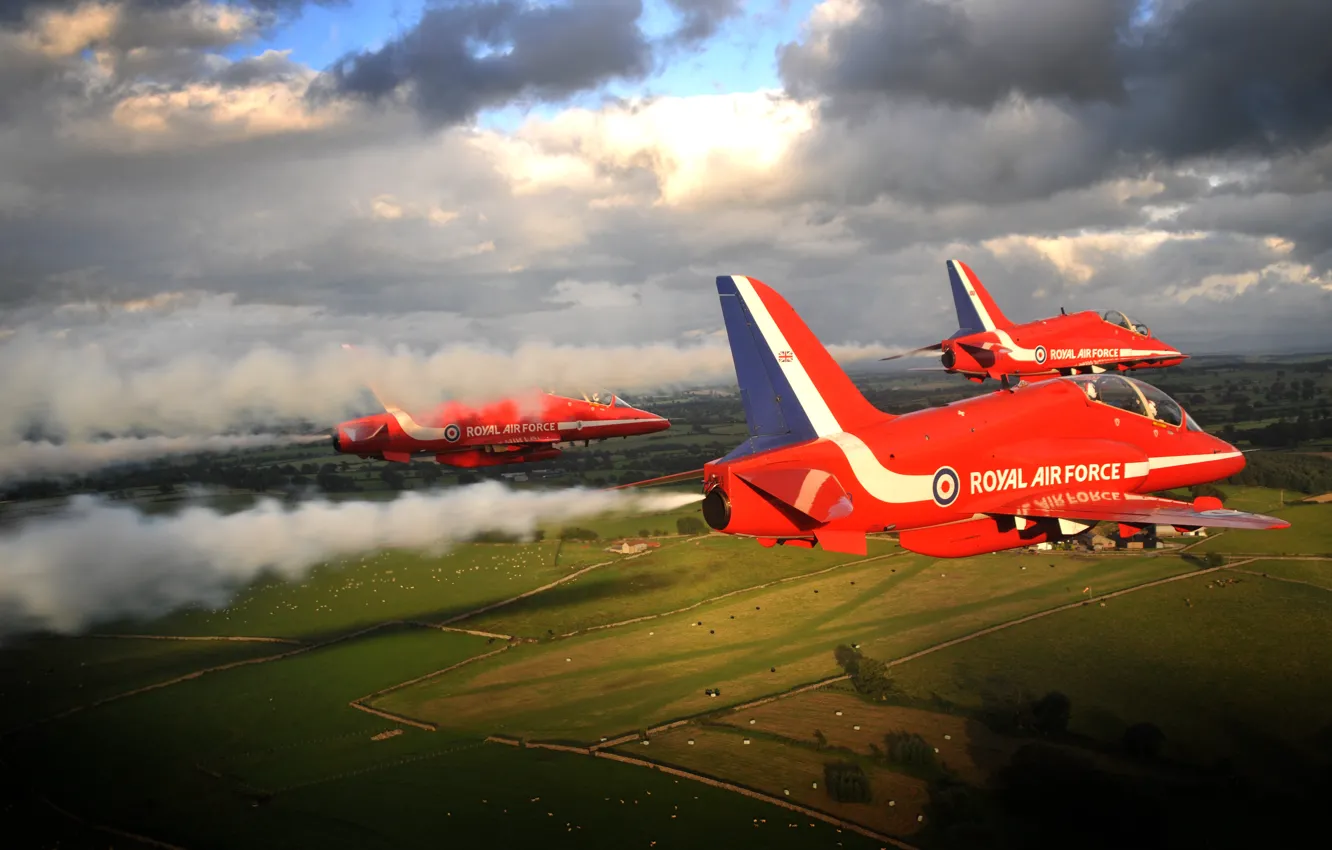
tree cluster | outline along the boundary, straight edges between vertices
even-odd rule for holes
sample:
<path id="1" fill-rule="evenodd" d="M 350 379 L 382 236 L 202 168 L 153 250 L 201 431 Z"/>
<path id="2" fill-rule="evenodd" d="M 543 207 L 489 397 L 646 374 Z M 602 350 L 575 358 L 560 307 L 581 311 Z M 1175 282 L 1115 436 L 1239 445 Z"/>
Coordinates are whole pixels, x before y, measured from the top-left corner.
<path id="1" fill-rule="evenodd" d="M 851 677 L 851 681 L 857 692 L 866 698 L 875 701 L 886 701 L 896 693 L 896 687 L 888 673 L 888 665 L 883 661 L 866 656 L 856 648 L 845 645 L 838 645 L 834 651 L 835 659 L 844 672 Z"/>
<path id="2" fill-rule="evenodd" d="M 1277 452 L 1257 452 L 1246 455 L 1246 467 L 1224 483 L 1285 489 L 1314 494 L 1332 492 L 1332 459 L 1312 454 Z"/>
<path id="3" fill-rule="evenodd" d="M 561 530 L 560 539 L 565 540 L 595 540 L 599 538 L 599 534 L 594 530 L 578 527 L 567 527 Z"/>
<path id="4" fill-rule="evenodd" d="M 936 754 L 933 747 L 918 734 L 904 731 L 887 733 L 884 738 L 886 760 L 890 763 L 916 771 L 928 771 L 937 767 Z"/>
<path id="5" fill-rule="evenodd" d="M 1062 692 L 1052 691 L 1037 700 L 1021 699 L 1013 701 L 1005 699 L 991 699 L 985 709 L 986 722 L 992 729 L 1002 734 L 1033 733 L 1050 736 L 1057 736 L 1066 733 L 1071 716 L 1071 700 Z"/>
<path id="6" fill-rule="evenodd" d="M 679 535 L 695 535 L 707 533 L 707 528 L 701 520 L 693 516 L 685 516 L 677 519 L 676 525 Z"/>
<path id="7" fill-rule="evenodd" d="M 832 799 L 840 803 L 866 803 L 871 801 L 871 791 L 869 781 L 862 767 L 854 762 L 843 761 L 826 764 L 824 768 L 824 779 L 827 792 Z"/>

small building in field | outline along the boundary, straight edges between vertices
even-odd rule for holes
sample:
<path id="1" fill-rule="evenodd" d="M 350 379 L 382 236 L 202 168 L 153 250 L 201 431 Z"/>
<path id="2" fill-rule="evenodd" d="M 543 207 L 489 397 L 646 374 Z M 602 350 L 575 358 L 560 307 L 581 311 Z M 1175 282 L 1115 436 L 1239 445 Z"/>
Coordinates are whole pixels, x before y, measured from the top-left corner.
<path id="1" fill-rule="evenodd" d="M 1094 551 L 1101 551 L 1115 548 L 1115 541 L 1108 537 L 1098 534 L 1093 534 L 1088 542 L 1089 547 Z"/>
<path id="2" fill-rule="evenodd" d="M 654 541 L 628 540 L 624 540 L 611 547 L 606 550 L 617 554 L 637 554 L 653 548 L 659 548 L 660 544 Z"/>

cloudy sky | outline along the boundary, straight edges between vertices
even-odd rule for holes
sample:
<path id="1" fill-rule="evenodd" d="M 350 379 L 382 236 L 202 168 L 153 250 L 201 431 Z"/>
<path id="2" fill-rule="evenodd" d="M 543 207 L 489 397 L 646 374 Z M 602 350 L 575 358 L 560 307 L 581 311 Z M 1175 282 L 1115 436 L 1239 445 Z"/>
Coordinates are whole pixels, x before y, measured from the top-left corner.
<path id="1" fill-rule="evenodd" d="M 470 391 L 507 380 L 616 381 L 631 387 L 727 372 L 713 278 L 722 273 L 751 274 L 785 293 L 823 339 L 869 353 L 932 342 L 954 330 L 944 260 L 967 260 L 1014 320 L 1076 309 L 1121 309 L 1168 340 L 1195 351 L 1308 349 L 1323 344 L 1332 309 L 1332 2 L 1313 0 L 573 0 L 547 3 L 295 0 L 0 0 L 0 389 L 11 411 L 0 416 L 0 440 L 19 437 L 34 416 L 59 420 L 75 438 L 165 423 L 164 433 L 203 432 L 251 407 L 333 416 L 350 383 L 337 347 L 343 341 L 395 350 L 406 382 L 413 362 L 431 364 L 430 389 Z"/>

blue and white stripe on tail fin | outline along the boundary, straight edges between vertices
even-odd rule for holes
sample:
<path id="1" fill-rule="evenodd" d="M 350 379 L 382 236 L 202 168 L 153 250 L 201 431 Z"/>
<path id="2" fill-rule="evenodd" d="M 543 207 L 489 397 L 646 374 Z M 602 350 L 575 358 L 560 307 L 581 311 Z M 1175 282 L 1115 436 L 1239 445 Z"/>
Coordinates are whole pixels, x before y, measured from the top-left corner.
<path id="1" fill-rule="evenodd" d="M 840 433 L 891 418 L 871 405 L 786 301 L 761 282 L 742 276 L 718 276 L 716 281 L 750 436 L 741 446 L 728 455 L 728 459 Z"/>
<path id="2" fill-rule="evenodd" d="M 959 329 L 954 337 L 1012 327 L 1013 323 L 1006 318 L 968 265 L 958 260 L 948 260 L 947 266 Z"/>

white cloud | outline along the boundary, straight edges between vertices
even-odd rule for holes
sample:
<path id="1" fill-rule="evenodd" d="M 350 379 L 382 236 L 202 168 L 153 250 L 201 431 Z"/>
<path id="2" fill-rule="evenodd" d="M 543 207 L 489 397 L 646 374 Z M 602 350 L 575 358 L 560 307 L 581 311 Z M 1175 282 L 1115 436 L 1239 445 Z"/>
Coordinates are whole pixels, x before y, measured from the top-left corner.
<path id="1" fill-rule="evenodd" d="M 100 137 L 106 142 L 121 144 L 136 150 L 158 147 L 176 147 L 183 143 L 212 144 L 271 135 L 311 131 L 326 128 L 346 118 L 351 110 L 346 104 L 334 103 L 315 108 L 307 105 L 304 96 L 313 72 L 304 77 L 258 83 L 245 87 L 228 88 L 219 84 L 199 83 L 175 90 L 134 92 L 121 99 L 111 112 L 111 126 L 86 121 L 71 129 L 74 134 L 85 139 Z"/>
<path id="2" fill-rule="evenodd" d="M 553 303 L 575 305 L 594 309 L 612 307 L 631 307 L 642 302 L 637 287 L 606 282 L 591 282 L 587 283 L 565 278 L 554 285 L 545 300 Z"/>
<path id="3" fill-rule="evenodd" d="M 23 40 L 28 48 L 51 58 L 64 58 L 72 56 L 90 46 L 108 41 L 120 25 L 122 17 L 122 4 L 88 2 L 67 10 L 57 9 L 40 12 L 30 18 L 32 26 L 23 36 Z"/>
<path id="4" fill-rule="evenodd" d="M 403 202 L 391 194 L 380 194 L 369 201 L 369 214 L 371 218 L 384 221 L 423 220 L 435 226 L 444 226 L 458 218 L 460 214 L 456 211 L 446 210 L 436 204 L 426 203 Z"/>
<path id="5" fill-rule="evenodd" d="M 1207 274 L 1194 284 L 1169 287 L 1164 293 L 1178 303 L 1186 303 L 1195 298 L 1203 298 L 1215 301 L 1229 301 L 1262 283 L 1269 287 L 1296 286 L 1306 286 L 1332 293 L 1332 273 L 1318 274 L 1311 265 L 1280 260 L 1257 269 L 1233 273 Z M 1275 253 L 1285 253 L 1279 244 L 1273 247 Z"/>
<path id="6" fill-rule="evenodd" d="M 1070 282 L 1084 284 L 1091 280 L 1102 263 L 1111 258 L 1141 258 L 1168 242 L 1204 239 L 1206 234 L 1195 232 L 1182 233 L 1134 228 L 1120 231 L 1082 232 L 1050 237 L 1026 235 L 1011 235 L 982 242 L 983 247 L 999 257 L 1013 257 L 1025 254 L 1038 256 L 1051 264 Z"/>
<path id="7" fill-rule="evenodd" d="M 734 201 L 754 202 L 775 195 L 771 183 L 786 185 L 779 173 L 797 139 L 811 129 L 814 120 L 812 107 L 792 101 L 777 91 L 756 92 L 660 98 L 609 105 L 598 110 L 577 108 L 564 110 L 551 119 L 530 119 L 511 136 L 493 131 L 479 132 L 474 143 L 487 152 L 518 195 L 529 195 L 563 188 L 594 196 L 599 207 L 624 206 L 633 195 L 622 192 L 634 171 L 650 174 L 655 192 L 639 196 L 670 207 Z"/>

